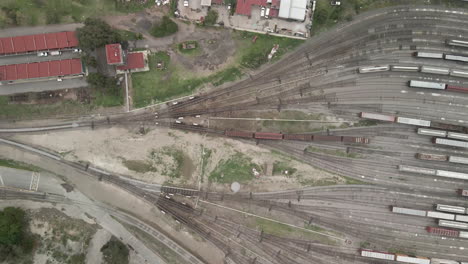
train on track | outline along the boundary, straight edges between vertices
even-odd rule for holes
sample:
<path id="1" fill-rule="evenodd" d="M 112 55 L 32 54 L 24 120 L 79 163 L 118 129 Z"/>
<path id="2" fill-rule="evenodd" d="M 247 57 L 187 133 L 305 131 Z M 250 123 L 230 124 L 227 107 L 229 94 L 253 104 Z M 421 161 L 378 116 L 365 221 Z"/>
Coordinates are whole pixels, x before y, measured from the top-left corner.
<path id="1" fill-rule="evenodd" d="M 430 258 L 418 256 L 411 256 L 402 254 L 383 252 L 367 249 L 360 249 L 361 256 L 364 257 L 377 259 L 389 261 L 394 261 L 403 263 L 424 264 L 468 264 L 468 262 L 462 262 L 450 260 L 434 258 Z"/>
<path id="2" fill-rule="evenodd" d="M 468 197 L 468 190 L 463 189 L 459 189 L 458 192 L 461 196 L 466 197 Z"/>
<path id="3" fill-rule="evenodd" d="M 468 87 L 457 86 L 443 83 L 433 82 L 419 81 L 415 80 L 411 80 L 408 82 L 408 86 L 414 88 L 434 89 L 437 90 L 446 90 L 450 91 L 468 93 Z"/>
<path id="4" fill-rule="evenodd" d="M 429 127 L 437 129 L 443 129 L 443 130 L 459 132 L 464 133 L 468 133 L 468 127 L 457 125 L 443 123 L 426 120 L 410 118 L 393 116 L 394 115 L 387 115 L 378 113 L 360 112 L 359 117 L 367 119 L 382 121 L 399 123 L 406 124 L 423 127 Z"/>
<path id="5" fill-rule="evenodd" d="M 438 130 L 423 128 L 418 128 L 417 134 L 424 135 L 436 137 L 446 137 L 451 139 L 455 139 L 459 140 L 468 141 L 468 134 L 462 133 L 453 132 L 442 130 Z"/>
<path id="6" fill-rule="evenodd" d="M 468 41 L 452 39 L 447 39 L 446 42 L 446 44 L 450 46 L 454 46 L 468 48 Z"/>
<path id="7" fill-rule="evenodd" d="M 430 233 L 442 236 L 450 237 L 454 237 L 459 238 L 468 239 L 468 232 L 450 229 L 439 227 L 435 227 L 427 226 L 426 229 L 427 232 Z"/>
<path id="8" fill-rule="evenodd" d="M 460 55 L 452 54 L 439 53 L 425 52 L 415 52 L 414 51 L 413 56 L 419 58 L 438 59 L 443 59 L 451 61 L 455 61 L 468 62 L 468 57 Z"/>
<path id="9" fill-rule="evenodd" d="M 416 157 L 417 159 L 435 161 L 447 161 L 452 163 L 467 164 L 468 166 L 468 158 L 466 157 L 452 156 L 435 154 L 421 153 L 416 153 Z"/>
<path id="10" fill-rule="evenodd" d="M 338 142 L 351 143 L 366 144 L 370 143 L 369 138 L 361 137 L 343 136 L 323 135 L 301 134 L 284 134 L 280 133 L 260 132 L 250 132 L 240 131 L 226 130 L 224 134 L 229 137 L 233 137 L 254 139 L 277 140 L 287 140 L 310 141 L 321 141 Z"/>
<path id="11" fill-rule="evenodd" d="M 404 165 L 399 165 L 397 169 L 401 172 L 403 172 L 420 174 L 450 178 L 457 179 L 468 180 L 468 173 L 464 173 L 451 171 L 442 170 L 420 167 Z"/>
<path id="12" fill-rule="evenodd" d="M 468 209 L 464 207 L 439 204 L 435 205 L 435 211 L 418 210 L 416 209 L 407 208 L 392 206 L 391 210 L 393 213 L 424 217 L 433 218 L 437 219 L 439 226 L 460 229 L 468 230 Z M 465 237 L 468 238 L 468 235 Z"/>

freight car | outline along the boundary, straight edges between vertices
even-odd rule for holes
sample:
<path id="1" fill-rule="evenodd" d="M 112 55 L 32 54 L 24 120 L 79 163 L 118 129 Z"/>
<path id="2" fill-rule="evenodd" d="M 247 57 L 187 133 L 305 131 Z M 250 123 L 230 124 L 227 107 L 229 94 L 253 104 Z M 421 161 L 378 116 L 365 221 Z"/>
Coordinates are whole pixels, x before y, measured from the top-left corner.
<path id="1" fill-rule="evenodd" d="M 459 189 L 458 192 L 461 196 L 466 197 L 468 197 L 468 190 L 466 189 Z"/>
<path id="2" fill-rule="evenodd" d="M 353 143 L 366 144 L 370 143 L 370 139 L 362 137 L 340 136 L 319 135 L 305 134 L 283 134 L 279 133 L 259 132 L 253 132 L 237 131 L 227 130 L 223 133 L 229 137 L 236 137 L 253 139 L 274 140 L 288 140 L 311 141 L 325 141 L 336 142 Z"/>
<path id="3" fill-rule="evenodd" d="M 447 137 L 450 138 L 460 140 L 468 141 L 468 134 L 452 132 L 448 132 Z"/>
<path id="4" fill-rule="evenodd" d="M 382 121 L 395 122 L 396 118 L 395 116 L 379 114 L 375 113 L 361 112 L 360 115 L 361 118 L 364 118 L 369 119 Z"/>
<path id="5" fill-rule="evenodd" d="M 257 132 L 255 133 L 254 134 L 254 138 L 259 139 L 277 140 L 279 140 L 283 139 L 283 134 L 277 133 L 258 132 Z"/>
<path id="6" fill-rule="evenodd" d="M 427 226 L 426 229 L 426 231 L 430 233 L 439 235 L 443 236 L 454 237 L 459 237 L 459 235 L 460 231 L 456 230 L 453 230 L 444 228 Z"/>
<path id="7" fill-rule="evenodd" d="M 283 139 L 288 140 L 308 141 L 312 141 L 312 137 L 314 137 L 310 134 L 284 134 Z"/>
<path id="8" fill-rule="evenodd" d="M 427 213 L 425 212 L 427 211 L 414 209 L 400 207 L 392 206 L 391 205 L 391 209 L 393 213 L 403 214 L 407 215 L 420 216 L 425 217 Z"/>
<path id="9" fill-rule="evenodd" d="M 423 153 L 417 153 L 416 156 L 416 158 L 423 160 L 440 161 L 447 161 L 447 159 L 448 159 L 446 155 L 431 154 Z"/>
<path id="10" fill-rule="evenodd" d="M 464 87 L 451 85 L 447 85 L 446 88 L 448 91 L 461 92 L 468 93 L 468 87 Z"/>
<path id="11" fill-rule="evenodd" d="M 431 125 L 431 121 L 424 120 L 418 119 L 409 118 L 403 117 L 397 117 L 397 118 L 396 122 L 399 123 L 412 125 L 426 127 L 430 127 Z"/>
<path id="12" fill-rule="evenodd" d="M 423 128 L 419 128 L 417 131 L 418 134 L 423 135 L 432 136 L 441 137 L 445 137 L 447 136 L 447 132 L 442 130 L 438 130 Z"/>
<path id="13" fill-rule="evenodd" d="M 358 68 L 358 72 L 361 73 L 367 73 L 378 72 L 387 71 L 391 68 L 387 65 L 383 66 L 370 66 L 362 67 Z"/>
<path id="14" fill-rule="evenodd" d="M 463 47 L 468 48 L 468 41 L 453 39 L 447 39 L 446 42 L 447 45 L 454 46 Z"/>
<path id="15" fill-rule="evenodd" d="M 421 73 L 440 74 L 438 75 L 449 75 L 450 71 L 450 69 L 446 68 L 435 67 L 429 66 L 422 66 L 420 70 Z M 445 90 L 445 87 L 444 88 Z"/>
<path id="16" fill-rule="evenodd" d="M 459 229 L 468 230 L 468 223 L 457 222 L 453 221 L 443 220 L 438 220 L 438 224 L 439 226 L 452 228 Z"/>
<path id="17" fill-rule="evenodd" d="M 433 138 L 433 142 L 436 144 L 444 145 L 449 146 L 465 148 L 468 148 L 468 142 L 463 141 L 459 141 L 450 139 L 438 138 Z"/>
<path id="18" fill-rule="evenodd" d="M 414 173 L 430 175 L 436 175 L 436 170 L 434 169 L 424 168 L 420 167 L 403 165 L 399 165 L 398 167 L 399 171 L 404 172 Z"/>
<path id="19" fill-rule="evenodd" d="M 420 58 L 424 58 L 439 59 L 443 59 L 444 55 L 443 53 L 439 53 L 421 52 L 415 52 L 414 51 L 413 56 Z"/>
<path id="20" fill-rule="evenodd" d="M 466 132 L 467 130 L 465 127 L 458 125 L 449 124 L 436 122 L 431 122 L 431 128 L 441 129 L 449 131 Z"/>
<path id="21" fill-rule="evenodd" d="M 468 57 L 464 56 L 456 55 L 444 54 L 444 59 L 447 60 L 459 61 L 464 62 L 468 62 Z"/>
<path id="22" fill-rule="evenodd" d="M 382 260 L 389 261 L 395 261 L 404 263 L 423 264 L 468 264 L 468 262 L 462 262 L 451 260 L 442 259 L 434 258 L 431 259 L 426 257 L 416 256 L 410 256 L 402 254 L 397 254 L 366 249 L 361 248 L 359 251 L 361 256 L 364 257 Z"/>
<path id="23" fill-rule="evenodd" d="M 249 138 L 253 138 L 254 134 L 254 133 L 251 132 L 235 131 L 226 130 L 225 133 L 226 136 L 232 137 Z"/>
<path id="24" fill-rule="evenodd" d="M 441 204 L 437 204 L 436 206 L 436 210 L 439 211 L 454 213 L 459 214 L 465 214 L 466 209 L 463 207 L 457 206 L 445 205 Z"/>
<path id="25" fill-rule="evenodd" d="M 452 220 L 451 221 L 455 220 L 455 216 L 454 214 L 438 212 L 434 211 L 427 211 L 427 215 L 425 216 L 432 218 L 448 220 Z"/>
<path id="26" fill-rule="evenodd" d="M 424 81 L 410 80 L 408 83 L 409 87 L 418 88 L 434 89 L 439 90 L 445 90 L 446 88 L 446 84 L 444 83 L 428 82 Z"/>

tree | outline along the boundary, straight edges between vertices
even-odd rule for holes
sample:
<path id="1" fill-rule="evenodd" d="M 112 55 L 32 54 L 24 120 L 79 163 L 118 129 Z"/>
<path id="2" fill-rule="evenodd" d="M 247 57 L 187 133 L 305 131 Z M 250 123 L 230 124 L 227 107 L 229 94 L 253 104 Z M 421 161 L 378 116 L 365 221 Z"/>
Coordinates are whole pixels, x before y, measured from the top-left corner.
<path id="1" fill-rule="evenodd" d="M 172 34 L 178 31 L 178 25 L 167 16 L 163 16 L 162 20 L 161 22 L 154 25 L 151 30 L 151 34 L 155 37 L 164 37 Z"/>
<path id="2" fill-rule="evenodd" d="M 82 61 L 88 66 L 96 68 L 97 66 L 97 61 L 95 57 L 87 54 L 81 56 Z"/>
<path id="3" fill-rule="evenodd" d="M 126 245 L 116 238 L 117 237 L 112 236 L 112 238 L 101 248 L 101 252 L 103 253 L 104 262 L 110 264 L 128 264 L 129 260 L 129 251 Z"/>
<path id="4" fill-rule="evenodd" d="M 209 10 L 206 17 L 205 16 L 204 24 L 207 25 L 212 25 L 216 24 L 218 18 L 218 14 L 217 11 L 213 10 Z"/>
<path id="5" fill-rule="evenodd" d="M 84 23 L 85 25 L 82 27 L 77 29 L 77 36 L 79 40 L 80 46 L 83 50 L 88 51 L 92 51 L 107 44 L 118 43 L 122 42 L 121 35 L 116 31 L 111 28 L 109 24 L 100 19 L 94 18 L 87 18 Z"/>
<path id="6" fill-rule="evenodd" d="M 35 239 L 28 231 L 28 223 L 24 211 L 19 208 L 9 207 L 0 212 L 0 263 L 6 262 L 9 263 L 16 263 L 16 259 L 20 258 L 24 255 L 30 253 L 34 247 Z"/>
<path id="7" fill-rule="evenodd" d="M 103 93 L 110 94 L 118 94 L 119 92 L 119 88 L 117 84 L 116 83 L 116 79 L 111 77 L 104 76 L 103 74 L 99 73 L 90 73 L 87 78 L 87 82 L 94 88 L 103 92 Z"/>

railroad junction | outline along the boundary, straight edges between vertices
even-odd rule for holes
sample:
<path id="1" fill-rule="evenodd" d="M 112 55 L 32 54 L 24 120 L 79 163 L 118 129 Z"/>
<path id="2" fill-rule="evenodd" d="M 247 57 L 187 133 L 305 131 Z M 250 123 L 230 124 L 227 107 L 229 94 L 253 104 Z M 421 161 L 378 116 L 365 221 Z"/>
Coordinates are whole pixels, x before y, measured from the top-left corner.
<path id="1" fill-rule="evenodd" d="M 48 122 L 39 129 L 31 126 L 20 131 L 17 124 L 2 128 L 2 150 L 14 150 L 17 159 L 63 171 L 69 170 L 82 174 L 82 179 L 67 177 L 73 184 L 85 186 L 81 181 L 98 186 L 112 185 L 124 190 L 198 235 L 227 263 L 386 263 L 459 264 L 468 263 L 467 243 L 468 134 L 468 10 L 436 7 L 401 6 L 371 11 L 314 38 L 283 59 L 232 85 L 131 112 L 98 117 L 83 117 L 73 120 L 75 124 Z M 30 142 L 21 142 L 14 136 L 24 133 L 44 133 L 50 124 L 51 130 L 104 130 L 114 126 L 162 129 L 172 128 L 221 139 L 230 138 L 252 145 L 276 151 L 325 171 L 359 181 L 354 185 L 319 186 L 266 192 L 242 191 L 235 194 L 191 186 L 159 186 L 150 191 L 123 176 L 92 164 L 69 161 L 52 149 L 35 146 Z M 242 119 L 246 114 L 259 116 L 266 111 L 279 112 L 299 109 L 336 117 L 343 125 L 312 131 L 288 131 L 275 128 L 259 127 L 255 130 Z M 292 237 L 266 229 L 256 229 L 242 221 L 250 217 L 288 226 L 289 230 L 301 230 L 302 237 Z M 198 258 L 207 263 L 215 263 L 204 254 L 193 257 L 195 264 Z M 240 118 L 238 122 L 217 122 L 219 117 Z M 192 250 L 193 245 L 183 245 Z"/>

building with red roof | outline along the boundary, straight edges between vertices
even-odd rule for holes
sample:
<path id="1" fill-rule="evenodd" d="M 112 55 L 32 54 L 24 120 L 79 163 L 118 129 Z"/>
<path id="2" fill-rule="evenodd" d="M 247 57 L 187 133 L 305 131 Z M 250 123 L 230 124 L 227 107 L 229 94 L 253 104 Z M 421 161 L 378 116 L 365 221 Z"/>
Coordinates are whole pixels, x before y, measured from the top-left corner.
<path id="1" fill-rule="evenodd" d="M 253 5 L 260 6 L 267 6 L 267 3 L 268 4 L 272 11 L 275 9 L 279 9 L 280 4 L 280 0 L 270 0 L 272 1 L 264 0 L 237 0 L 236 9 L 236 14 L 250 16 L 251 14 L 251 10 Z M 275 10 L 275 14 L 279 13 Z"/>
<path id="2" fill-rule="evenodd" d="M 107 64 L 112 65 L 123 65 L 124 63 L 124 56 L 121 44 L 117 43 L 115 44 L 109 44 L 105 46 L 107 62 Z"/>
<path id="3" fill-rule="evenodd" d="M 136 52 L 132 53 L 128 53 L 127 56 L 127 62 L 126 64 L 121 66 L 117 66 L 117 69 L 122 71 L 127 70 L 142 68 L 146 67 L 145 66 L 145 62 L 144 55 L 142 52 Z"/>
<path id="4" fill-rule="evenodd" d="M 74 58 L 76 59 L 71 59 L 50 61 L 38 62 L 22 64 L 6 65 L 0 66 L 0 81 L 6 81 L 11 82 L 19 80 L 23 80 L 41 78 L 46 78 L 67 76 L 74 75 L 80 75 L 84 74 L 84 70 L 82 64 L 81 59 Z"/>
<path id="5" fill-rule="evenodd" d="M 41 51 L 50 50 L 63 49 L 77 47 L 79 43 L 74 31 L 70 31 L 66 32 L 61 32 L 41 34 L 23 36 L 9 37 L 0 38 L 0 55 L 7 55 Z"/>

